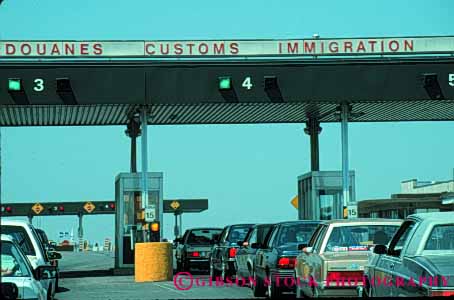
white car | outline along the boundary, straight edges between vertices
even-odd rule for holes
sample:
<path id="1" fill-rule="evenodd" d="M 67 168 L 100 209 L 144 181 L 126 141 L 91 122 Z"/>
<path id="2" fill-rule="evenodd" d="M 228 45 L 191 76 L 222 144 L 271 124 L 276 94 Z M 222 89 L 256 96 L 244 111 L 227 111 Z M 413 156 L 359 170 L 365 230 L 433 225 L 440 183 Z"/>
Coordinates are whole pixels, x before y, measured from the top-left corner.
<path id="1" fill-rule="evenodd" d="M 42 285 L 41 280 L 51 279 L 56 273 L 55 267 L 49 266 L 41 266 L 34 270 L 23 252 L 12 237 L 2 234 L 1 237 L 1 280 L 2 284 L 9 283 L 14 284 L 17 288 L 17 299 L 30 299 L 47 300 L 48 298 L 47 290 Z"/>
<path id="2" fill-rule="evenodd" d="M 1 219 L 0 224 L 2 233 L 11 236 L 16 242 L 28 259 L 35 273 L 39 266 L 52 266 L 46 252 L 40 241 L 38 233 L 34 227 L 26 221 L 18 220 L 9 220 Z M 47 299 L 53 299 L 55 294 L 56 278 L 44 278 L 40 280 L 48 295 Z"/>

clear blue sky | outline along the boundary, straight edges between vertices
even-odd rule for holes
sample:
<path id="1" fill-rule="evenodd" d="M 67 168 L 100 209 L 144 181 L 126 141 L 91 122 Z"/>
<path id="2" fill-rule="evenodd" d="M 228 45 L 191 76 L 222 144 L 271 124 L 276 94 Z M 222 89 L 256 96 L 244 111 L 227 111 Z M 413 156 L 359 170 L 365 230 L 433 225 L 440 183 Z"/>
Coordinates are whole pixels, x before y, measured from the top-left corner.
<path id="1" fill-rule="evenodd" d="M 5 0 L 0 7 L 0 39 L 118 39 L 178 39 L 305 38 L 317 33 L 322 37 L 344 37 L 438 35 L 454 35 L 454 2 L 450 0 L 352 1 L 272 1 L 260 0 L 238 1 L 113 1 Z M 209 197 L 210 210 L 198 215 L 184 215 L 183 222 L 185 227 L 206 225 L 219 226 L 239 222 L 262 222 L 295 219 L 298 215 L 289 202 L 297 192 L 296 177 L 310 170 L 309 140 L 303 131 L 304 125 L 237 125 L 229 126 L 149 126 L 150 155 L 149 170 L 165 172 L 164 198 Z M 118 172 L 129 172 L 129 140 L 124 133 L 124 127 L 44 128 L 2 128 L 2 200 L 22 202 L 41 201 L 102 200 L 114 198 L 114 178 Z M 451 178 L 454 165 L 454 122 L 418 123 L 350 124 L 350 165 L 357 175 L 357 199 L 384 198 L 399 191 L 401 180 L 413 178 L 424 180 L 446 180 Z M 341 170 L 340 124 L 324 124 L 320 140 L 321 170 Z M 94 242 L 113 236 L 113 216 L 88 217 L 84 220 L 86 237 Z M 50 238 L 56 238 L 59 230 L 77 229 L 77 217 L 50 217 L 33 221 L 49 232 Z M 164 219 L 166 236 L 173 238 L 173 216 Z"/>

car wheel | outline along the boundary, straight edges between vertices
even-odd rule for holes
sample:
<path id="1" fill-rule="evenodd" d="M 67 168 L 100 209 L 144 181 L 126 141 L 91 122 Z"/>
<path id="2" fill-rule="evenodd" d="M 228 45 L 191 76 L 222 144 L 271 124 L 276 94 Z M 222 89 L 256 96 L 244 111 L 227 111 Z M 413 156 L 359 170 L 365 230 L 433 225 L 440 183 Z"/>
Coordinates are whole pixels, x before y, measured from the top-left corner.
<path id="1" fill-rule="evenodd" d="M 269 299 L 278 299 L 282 297 L 281 295 L 282 295 L 280 288 L 276 286 L 277 285 L 273 282 L 272 277 L 270 274 L 268 277 L 269 282 L 268 287 L 268 295 L 267 295 Z"/>
<path id="2" fill-rule="evenodd" d="M 227 282 L 227 278 L 231 277 L 229 275 L 229 271 L 228 271 L 225 263 L 223 261 L 221 264 L 221 277 L 224 282 Z"/>
<path id="3" fill-rule="evenodd" d="M 265 294 L 265 289 L 263 285 L 263 283 L 257 275 L 254 269 L 253 273 L 253 277 L 254 279 L 252 283 L 251 284 L 253 292 L 254 297 L 263 297 Z"/>
<path id="4" fill-rule="evenodd" d="M 48 290 L 47 293 L 47 300 L 54 300 L 54 295 L 52 293 L 52 285 L 50 285 Z"/>
<path id="5" fill-rule="evenodd" d="M 218 276 L 218 273 L 214 266 L 212 262 L 210 262 L 210 277 L 212 281 L 215 281 L 217 276 Z"/>
<path id="6" fill-rule="evenodd" d="M 57 272 L 57 274 L 55 284 L 55 292 L 56 294 L 59 290 L 59 276 Z"/>

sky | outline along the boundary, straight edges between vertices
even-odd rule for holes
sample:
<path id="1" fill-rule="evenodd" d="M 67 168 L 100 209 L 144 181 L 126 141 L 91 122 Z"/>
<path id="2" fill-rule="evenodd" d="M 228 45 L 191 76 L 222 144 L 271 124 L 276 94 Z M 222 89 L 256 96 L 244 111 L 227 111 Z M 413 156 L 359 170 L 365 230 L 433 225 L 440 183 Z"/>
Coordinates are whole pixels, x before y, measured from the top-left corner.
<path id="1" fill-rule="evenodd" d="M 454 2 L 450 0 L 352 1 L 253 0 L 245 1 L 135 1 L 83 0 L 78 1 L 42 0 L 5 0 L 0 7 L 0 40 L 68 39 L 101 40 L 277 39 L 310 37 L 316 33 L 325 38 L 439 35 L 454 35 Z M 303 124 L 264 124 L 258 125 L 213 125 L 149 126 L 149 170 L 164 172 L 164 198 L 209 198 L 209 209 L 203 213 L 183 215 L 183 229 L 199 226 L 224 226 L 231 223 L 250 222 L 271 222 L 297 219 L 297 211 L 289 202 L 297 193 L 297 177 L 310 171 L 310 145 Z M 1 200 L 11 202 L 107 200 L 114 199 L 114 178 L 119 172 L 129 172 L 129 140 L 124 133 L 125 126 L 107 127 L 47 127 L 1 128 Z M 454 122 L 356 123 L 349 125 L 350 169 L 356 172 L 356 200 L 384 198 L 400 191 L 400 181 L 415 178 L 422 180 L 448 180 L 453 177 L 454 159 Z M 320 136 L 320 170 L 341 170 L 341 124 L 322 124 L 323 130 Z M 89 216 L 84 219 L 85 237 L 97 243 L 114 234 L 114 216 Z M 34 224 L 47 231 L 50 239 L 57 239 L 59 231 L 77 231 L 77 217 L 34 217 Z M 165 237 L 173 239 L 173 215 L 166 215 L 164 219 Z"/>

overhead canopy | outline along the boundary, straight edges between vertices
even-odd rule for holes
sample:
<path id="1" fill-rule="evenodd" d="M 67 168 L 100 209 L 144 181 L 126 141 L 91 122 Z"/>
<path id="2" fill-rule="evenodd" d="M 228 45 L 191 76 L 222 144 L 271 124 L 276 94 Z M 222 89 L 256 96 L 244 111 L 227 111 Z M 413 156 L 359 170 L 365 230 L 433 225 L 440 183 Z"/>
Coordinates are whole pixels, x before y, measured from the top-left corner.
<path id="1" fill-rule="evenodd" d="M 137 110 L 145 106 L 150 110 L 149 124 L 220 124 L 243 123 L 301 123 L 313 116 L 323 122 L 338 122 L 337 105 L 348 101 L 352 106 L 351 122 L 454 120 L 454 56 L 433 56 L 426 53 L 454 53 L 454 39 L 450 37 L 435 38 L 355 39 L 275 41 L 237 41 L 238 53 L 204 59 L 201 53 L 178 60 L 170 53 L 164 58 L 148 59 L 140 55 L 140 59 L 124 58 L 136 56 L 134 51 L 143 52 L 147 44 L 159 42 L 99 42 L 100 46 L 94 41 L 87 44 L 93 51 L 81 58 L 70 58 L 62 53 L 42 59 L 25 57 L 19 51 L 37 50 L 41 42 L 0 42 L 0 58 L 4 57 L 0 63 L 0 126 L 124 125 Z M 357 49 L 362 43 L 370 47 L 358 53 L 341 53 L 344 57 L 317 57 L 322 48 L 335 42 L 347 52 L 345 44 Z M 385 50 L 371 52 L 371 40 L 378 47 L 399 47 L 399 51 Z M 278 56 L 280 46 L 303 51 Z M 377 57 L 345 58 L 347 54 L 373 54 Z M 219 41 L 197 41 L 193 45 L 207 44 L 214 48 Z M 65 42 L 45 42 L 47 51 L 54 44 L 64 48 Z M 317 50 L 307 53 L 304 43 L 314 43 Z M 402 56 L 379 57 L 375 54 L 394 53 Z M 73 42 L 78 50 L 85 47 L 83 42 Z M 222 89 L 220 81 L 227 78 L 228 85 Z M 96 47 L 100 47 L 105 51 L 96 56 Z M 223 41 L 225 47 L 230 47 L 234 41 Z M 165 42 L 174 48 L 177 42 Z M 427 56 L 414 56 L 423 53 Z"/>

